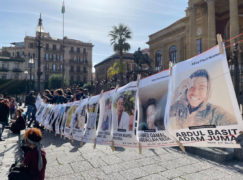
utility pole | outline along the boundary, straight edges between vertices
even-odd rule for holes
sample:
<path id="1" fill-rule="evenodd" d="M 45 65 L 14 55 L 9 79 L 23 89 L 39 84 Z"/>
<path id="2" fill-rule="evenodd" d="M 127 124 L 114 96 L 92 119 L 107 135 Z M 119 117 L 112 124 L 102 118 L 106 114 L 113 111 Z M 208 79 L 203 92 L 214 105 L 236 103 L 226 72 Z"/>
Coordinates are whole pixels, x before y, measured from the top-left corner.
<path id="1" fill-rule="evenodd" d="M 64 17 L 65 9 L 64 0 L 63 0 L 62 11 L 61 11 L 63 15 L 63 34 L 62 49 L 63 58 L 62 65 L 62 87 L 64 87 L 64 83 L 65 69 L 65 64 L 64 57 L 65 53 L 64 42 Z"/>
<path id="2" fill-rule="evenodd" d="M 38 24 L 39 30 L 37 40 L 38 56 L 38 62 L 37 66 L 38 64 L 37 75 L 37 79 L 38 77 L 37 84 L 37 91 L 40 92 L 40 83 L 41 73 L 42 75 L 41 70 L 41 36 L 42 28 L 42 24 L 41 13 L 40 16 Z"/>

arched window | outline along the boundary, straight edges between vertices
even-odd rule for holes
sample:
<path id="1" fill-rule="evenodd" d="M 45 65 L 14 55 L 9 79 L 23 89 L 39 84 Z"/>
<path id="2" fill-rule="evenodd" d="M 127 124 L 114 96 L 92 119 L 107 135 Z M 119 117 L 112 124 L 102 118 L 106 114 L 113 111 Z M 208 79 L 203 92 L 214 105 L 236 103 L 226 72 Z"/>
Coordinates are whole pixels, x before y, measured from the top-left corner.
<path id="1" fill-rule="evenodd" d="M 162 64 L 163 66 L 162 61 L 162 52 L 159 50 L 158 50 L 155 55 L 155 69 L 157 70 L 161 70 L 162 68 Z"/>
<path id="2" fill-rule="evenodd" d="M 177 49 L 175 45 L 171 46 L 169 49 L 169 53 L 170 61 L 174 62 L 172 63 L 177 63 Z"/>

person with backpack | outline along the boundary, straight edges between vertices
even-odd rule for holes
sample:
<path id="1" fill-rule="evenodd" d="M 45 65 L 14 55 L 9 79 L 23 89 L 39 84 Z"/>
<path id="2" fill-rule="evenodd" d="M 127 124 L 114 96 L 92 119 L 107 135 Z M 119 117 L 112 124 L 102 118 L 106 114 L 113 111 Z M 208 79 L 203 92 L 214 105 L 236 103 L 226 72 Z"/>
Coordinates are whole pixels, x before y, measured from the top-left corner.
<path id="1" fill-rule="evenodd" d="M 24 159 L 22 163 L 20 164 L 13 164 L 10 170 L 8 177 L 9 180 L 23 180 L 21 179 L 30 180 L 44 180 L 45 178 L 45 173 L 47 161 L 46 158 L 46 153 L 41 144 L 42 136 L 40 129 L 35 128 L 31 128 L 27 130 L 26 131 L 24 135 L 24 146 L 21 147 L 24 152 Z"/>

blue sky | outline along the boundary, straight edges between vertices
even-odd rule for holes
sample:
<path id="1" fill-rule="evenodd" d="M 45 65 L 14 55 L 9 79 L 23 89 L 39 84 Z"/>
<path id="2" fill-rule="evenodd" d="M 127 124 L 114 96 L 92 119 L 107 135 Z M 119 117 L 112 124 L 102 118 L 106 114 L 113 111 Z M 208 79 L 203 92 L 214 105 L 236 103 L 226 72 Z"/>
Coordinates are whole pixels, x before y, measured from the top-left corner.
<path id="1" fill-rule="evenodd" d="M 114 53 L 110 41 L 108 34 L 114 25 L 118 25 L 120 23 L 127 25 L 132 32 L 132 39 L 128 42 L 131 44 L 131 48 L 129 52 L 133 53 L 138 47 L 147 48 L 148 36 L 166 27 L 181 18 L 185 16 L 185 10 L 187 7 L 188 0 L 104 0 L 65 0 L 65 35 L 69 38 L 76 39 L 94 44 L 93 53 L 93 65 L 95 65 Z M 34 36 L 36 27 L 40 12 L 42 13 L 43 23 L 45 31 L 49 32 L 52 37 L 57 38 L 62 38 L 62 16 L 61 12 L 62 0 L 2 0 L 0 3 L 0 47 L 9 45 L 9 43 L 14 42 L 23 41 L 25 35 L 29 35 Z"/>

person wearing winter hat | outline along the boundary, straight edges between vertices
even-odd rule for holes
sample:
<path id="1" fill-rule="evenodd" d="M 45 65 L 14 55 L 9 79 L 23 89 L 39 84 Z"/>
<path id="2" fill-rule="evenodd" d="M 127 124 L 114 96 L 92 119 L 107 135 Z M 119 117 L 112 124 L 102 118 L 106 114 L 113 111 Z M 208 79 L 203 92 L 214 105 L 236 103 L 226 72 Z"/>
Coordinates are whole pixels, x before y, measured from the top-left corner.
<path id="1" fill-rule="evenodd" d="M 40 142 L 42 138 L 42 134 L 40 130 L 36 128 L 31 128 L 26 131 L 24 135 L 24 139 L 27 145 L 30 149 L 25 155 L 23 165 L 28 167 L 30 173 L 34 180 L 44 180 L 45 178 L 45 171 L 47 162 L 46 158 L 46 154 L 43 148 L 41 148 L 41 146 Z"/>

